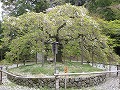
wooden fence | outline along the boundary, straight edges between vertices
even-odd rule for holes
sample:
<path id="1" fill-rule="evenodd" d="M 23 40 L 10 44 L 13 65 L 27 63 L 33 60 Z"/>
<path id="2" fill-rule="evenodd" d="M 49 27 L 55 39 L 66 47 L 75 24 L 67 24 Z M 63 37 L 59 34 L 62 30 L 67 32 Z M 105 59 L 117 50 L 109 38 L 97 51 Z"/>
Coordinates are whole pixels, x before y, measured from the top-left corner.
<path id="1" fill-rule="evenodd" d="M 55 89 L 55 90 L 59 90 L 59 77 L 62 76 L 67 76 L 80 75 L 85 75 L 98 74 L 106 74 L 110 73 L 108 74 L 113 73 L 119 73 L 120 71 L 120 70 L 116 70 L 118 71 L 104 71 L 98 72 L 94 72 L 80 73 L 60 73 L 54 74 L 56 82 Z M 120 75 L 119 77 L 119 88 L 120 86 Z M 65 90 L 66 88 L 66 79 L 65 81 Z"/>
<path id="2" fill-rule="evenodd" d="M 62 76 L 67 76 L 80 75 L 86 75 L 99 74 L 106 74 L 110 73 L 108 74 L 113 73 L 119 73 L 120 71 L 120 70 L 116 70 L 118 71 L 105 71 L 97 72 L 93 72 L 79 73 L 58 73 L 54 74 L 56 82 L 55 86 L 55 90 L 59 90 L 59 77 Z M 2 67 L 0 67 L 0 84 L 2 84 L 2 73 L 9 74 L 7 71 L 2 70 Z M 119 88 L 120 86 L 120 74 L 119 76 Z M 66 84 L 65 85 L 65 90 L 66 88 Z M 66 83 L 66 81 L 64 82 Z"/>

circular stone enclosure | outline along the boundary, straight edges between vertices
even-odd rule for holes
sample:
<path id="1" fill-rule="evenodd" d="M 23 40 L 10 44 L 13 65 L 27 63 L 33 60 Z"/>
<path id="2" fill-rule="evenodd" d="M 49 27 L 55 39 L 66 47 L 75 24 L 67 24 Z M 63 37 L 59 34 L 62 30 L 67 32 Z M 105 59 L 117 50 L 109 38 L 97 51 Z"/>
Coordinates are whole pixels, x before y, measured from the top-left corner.
<path id="1" fill-rule="evenodd" d="M 70 88 L 77 88 L 88 87 L 97 85 L 101 83 L 104 83 L 106 80 L 106 74 L 98 74 L 100 75 L 96 75 L 87 77 L 82 77 L 78 76 L 74 77 L 68 77 L 70 76 L 64 77 L 59 77 L 59 85 L 61 89 L 61 87 L 64 88 L 65 86 L 65 78 L 66 78 L 66 84 L 67 86 L 65 87 Z M 31 87 L 38 87 L 36 88 L 44 87 L 55 88 L 55 77 L 53 76 L 43 77 L 37 78 L 20 76 L 12 74 L 13 73 L 8 73 L 7 76 L 8 79 L 12 82 L 19 85 Z"/>

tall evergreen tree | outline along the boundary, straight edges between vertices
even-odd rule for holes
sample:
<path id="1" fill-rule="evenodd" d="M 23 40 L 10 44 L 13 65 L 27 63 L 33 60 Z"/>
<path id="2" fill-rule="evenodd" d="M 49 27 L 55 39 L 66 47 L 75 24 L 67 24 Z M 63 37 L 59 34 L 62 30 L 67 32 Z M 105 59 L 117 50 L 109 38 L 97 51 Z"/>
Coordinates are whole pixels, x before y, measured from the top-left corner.
<path id="1" fill-rule="evenodd" d="M 1 1 L 3 4 L 3 8 L 6 12 L 7 13 L 12 16 L 19 16 L 23 14 L 24 13 L 31 11 L 37 12 L 38 13 L 47 9 L 49 5 L 47 1 L 45 0 L 1 0 Z"/>
<path id="2" fill-rule="evenodd" d="M 3 60 L 5 55 L 5 48 L 3 48 L 2 43 L 3 43 L 2 39 L 3 37 L 2 32 L 3 34 L 2 23 L 0 20 L 0 60 Z"/>
<path id="3" fill-rule="evenodd" d="M 119 3 L 120 5 L 119 1 L 120 2 L 119 0 L 89 0 L 89 2 L 87 2 L 86 6 L 90 12 L 94 15 L 98 16 L 105 19 L 106 20 L 110 21 L 111 20 L 120 19 L 120 10 Z"/>

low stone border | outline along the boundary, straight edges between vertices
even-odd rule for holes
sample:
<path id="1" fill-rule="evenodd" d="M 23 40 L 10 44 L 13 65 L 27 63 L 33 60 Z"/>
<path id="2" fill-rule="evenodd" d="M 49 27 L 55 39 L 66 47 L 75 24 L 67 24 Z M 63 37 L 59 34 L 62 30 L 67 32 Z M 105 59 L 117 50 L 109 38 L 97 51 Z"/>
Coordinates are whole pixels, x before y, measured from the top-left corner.
<path id="1" fill-rule="evenodd" d="M 53 76 L 44 77 L 36 78 L 30 77 L 26 77 L 15 75 L 11 73 L 7 73 L 7 77 L 10 81 L 19 85 L 25 86 L 38 88 L 43 87 L 55 88 L 55 77 Z M 72 88 L 70 87 L 74 88 L 72 87 L 77 88 L 88 87 L 97 85 L 106 81 L 106 74 L 100 74 L 98 75 L 86 77 L 82 77 L 78 76 L 74 77 L 66 77 L 66 82 L 67 88 Z M 59 86 L 61 87 L 65 87 L 65 77 L 60 77 L 59 80 L 60 80 L 59 82 Z"/>

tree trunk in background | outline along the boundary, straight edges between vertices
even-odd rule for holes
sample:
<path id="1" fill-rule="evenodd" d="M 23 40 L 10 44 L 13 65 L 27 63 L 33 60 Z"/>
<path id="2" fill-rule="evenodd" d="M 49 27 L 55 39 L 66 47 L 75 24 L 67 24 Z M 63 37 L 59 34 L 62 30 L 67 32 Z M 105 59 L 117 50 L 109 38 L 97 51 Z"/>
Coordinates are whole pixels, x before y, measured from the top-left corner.
<path id="1" fill-rule="evenodd" d="M 17 69 L 19 66 L 19 64 L 17 60 Z"/>
<path id="2" fill-rule="evenodd" d="M 24 57 L 23 63 L 25 66 L 25 62 L 26 62 Z"/>
<path id="3" fill-rule="evenodd" d="M 1 50 L 1 61 L 2 59 L 2 48 Z"/>
<path id="4" fill-rule="evenodd" d="M 42 68 L 44 65 L 44 54 L 42 54 Z"/>
<path id="5" fill-rule="evenodd" d="M 35 58 L 36 60 L 35 61 L 37 65 L 37 51 L 35 54 Z"/>
<path id="6" fill-rule="evenodd" d="M 44 61 L 45 63 L 44 59 L 45 61 L 44 56 L 44 52 L 42 50 L 42 68 L 44 65 Z M 42 40 L 42 49 L 44 45 L 44 40 Z"/>
<path id="7" fill-rule="evenodd" d="M 81 37 L 81 64 L 83 64 L 83 34 Z"/>
<path id="8" fill-rule="evenodd" d="M 20 57 L 19 55 L 20 55 L 18 51 L 17 55 L 18 53 L 17 63 L 17 67 L 19 67 L 19 64 L 18 66 Z"/>
<path id="9" fill-rule="evenodd" d="M 37 65 L 37 51 L 35 54 L 35 62 Z M 36 40 L 36 45 L 37 43 L 37 38 Z"/>
<path id="10" fill-rule="evenodd" d="M 94 63 L 94 49 L 93 51 L 94 47 L 92 45 L 92 67 Z"/>
<path id="11" fill-rule="evenodd" d="M 47 61 L 47 55 L 44 55 L 44 62 Z"/>

